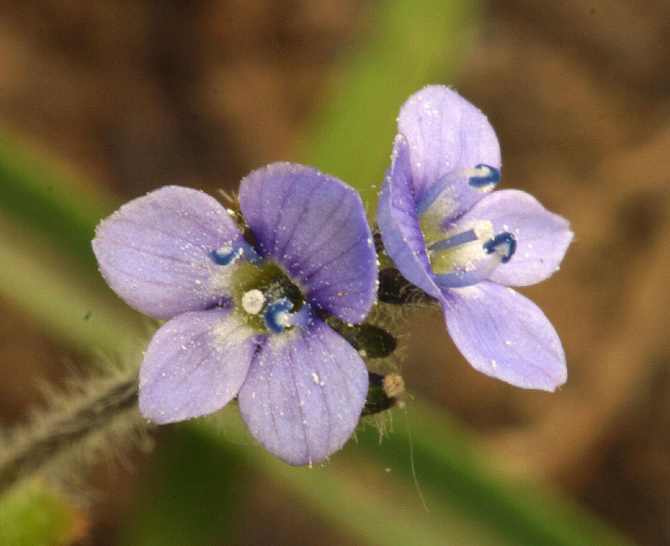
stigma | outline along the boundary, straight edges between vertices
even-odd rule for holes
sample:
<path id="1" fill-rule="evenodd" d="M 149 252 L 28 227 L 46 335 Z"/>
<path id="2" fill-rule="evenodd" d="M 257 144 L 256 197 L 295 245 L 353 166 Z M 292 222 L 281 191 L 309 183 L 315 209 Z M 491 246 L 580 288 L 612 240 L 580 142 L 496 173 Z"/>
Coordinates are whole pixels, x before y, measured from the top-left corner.
<path id="1" fill-rule="evenodd" d="M 262 291 L 258 289 L 252 289 L 244 293 L 241 300 L 242 306 L 245 312 L 251 315 L 257 315 L 262 311 L 266 303 L 266 298 Z"/>

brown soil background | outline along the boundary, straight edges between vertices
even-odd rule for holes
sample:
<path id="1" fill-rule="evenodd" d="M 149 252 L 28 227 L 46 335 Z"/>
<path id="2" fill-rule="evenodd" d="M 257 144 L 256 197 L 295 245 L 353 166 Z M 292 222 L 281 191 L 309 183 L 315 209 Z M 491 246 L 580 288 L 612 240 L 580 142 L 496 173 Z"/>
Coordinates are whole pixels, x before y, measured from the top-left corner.
<path id="1" fill-rule="evenodd" d="M 504 471 L 533 477 L 558 485 L 643 545 L 670 545 L 670 290 L 667 285 L 670 256 L 670 3 L 659 0 L 500 0 L 489 2 L 462 63 L 463 71 L 456 88 L 488 115 L 500 138 L 503 154 L 503 187 L 517 187 L 535 194 L 546 206 L 571 220 L 576 237 L 560 272 L 541 285 L 523 291 L 545 310 L 560 334 L 568 356 L 570 380 L 557 394 L 526 392 L 486 378 L 471 370 L 452 346 L 439 315 L 417 316 L 402 371 L 411 394 L 440 402 L 477 430 L 482 450 Z M 0 0 L 0 118 L 21 133 L 39 140 L 124 197 L 134 197 L 171 182 L 213 190 L 232 189 L 246 172 L 270 161 L 285 159 L 311 112 L 339 54 L 354 52 L 373 5 L 347 0 L 190 0 L 152 1 Z M 0 300 L 0 355 L 2 370 L 0 414 L 5 425 L 22 419 L 27 407 L 42 400 L 35 378 L 59 382 L 72 355 L 46 338 L 36 326 Z M 120 470 L 120 477 L 100 481 L 113 492 L 92 508 L 93 544 L 112 544 L 118 514 L 132 506 L 134 473 Z M 248 510 L 274 523 L 297 517 L 290 507 L 245 501 Z M 322 534 L 324 543 L 343 543 Z"/>

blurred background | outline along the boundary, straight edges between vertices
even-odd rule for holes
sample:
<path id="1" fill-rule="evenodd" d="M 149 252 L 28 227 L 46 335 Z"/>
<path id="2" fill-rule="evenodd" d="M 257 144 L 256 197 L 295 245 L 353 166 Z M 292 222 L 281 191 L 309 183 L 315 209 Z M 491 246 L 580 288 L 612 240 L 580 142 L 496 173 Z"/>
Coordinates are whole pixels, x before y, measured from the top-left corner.
<path id="1" fill-rule="evenodd" d="M 121 306 L 97 276 L 88 246 L 94 224 L 122 202 L 169 183 L 230 192 L 247 172 L 274 160 L 308 161 L 358 187 L 374 212 L 374 185 L 380 185 L 388 161 L 398 108 L 412 92 L 429 83 L 449 84 L 487 114 L 498 135 L 503 155 L 502 187 L 527 190 L 551 210 L 569 219 L 576 236 L 560 271 L 545 283 L 522 290 L 544 310 L 561 336 L 568 358 L 569 382 L 554 395 L 517 389 L 474 372 L 451 344 L 440 313 L 412 312 L 399 366 L 407 387 L 407 412 L 395 408 L 385 439 L 372 426 L 321 469 L 259 469 L 254 462 L 270 456 L 243 442 L 203 438 L 187 427 L 165 427 L 153 434 L 157 446 L 149 453 L 131 444 L 121 461 L 92 465 L 85 484 L 63 486 L 63 497 L 76 514 L 77 526 L 61 543 L 106 546 L 133 544 L 384 544 L 376 526 L 402 519 L 429 531 L 406 544 L 518 544 L 513 531 L 487 532 L 478 523 L 486 493 L 453 493 L 451 509 L 439 509 L 429 455 L 420 448 L 447 429 L 471 451 L 498 491 L 521 484 L 550 493 L 569 514 L 560 526 L 577 528 L 586 516 L 641 545 L 670 545 L 670 291 L 667 280 L 670 254 L 670 3 L 659 0 L 494 0 L 477 5 L 469 1 L 345 0 L 22 0 L 0 0 L 0 202 L 1 259 L 0 313 L 0 424 L 7 428 L 25 421 L 29 408 L 45 404 L 41 384 L 63 385 L 73 370 L 85 370 L 96 351 L 113 355 L 116 340 L 133 334 L 143 343 L 147 323 Z M 329 495 L 342 499 L 373 495 L 376 518 L 333 513 Z M 382 458 L 386 449 L 416 474 L 395 482 L 394 464 L 370 459 L 370 449 Z M 411 408 L 426 405 L 440 415 L 427 430 L 414 420 Z M 328 477 L 317 490 L 292 486 L 307 472 Z M 418 448 L 411 459 L 404 443 L 394 451 L 393 436 L 413 434 Z M 454 488 L 453 476 L 444 473 L 440 488 Z M 65 299 L 49 301 L 61 289 Z"/>

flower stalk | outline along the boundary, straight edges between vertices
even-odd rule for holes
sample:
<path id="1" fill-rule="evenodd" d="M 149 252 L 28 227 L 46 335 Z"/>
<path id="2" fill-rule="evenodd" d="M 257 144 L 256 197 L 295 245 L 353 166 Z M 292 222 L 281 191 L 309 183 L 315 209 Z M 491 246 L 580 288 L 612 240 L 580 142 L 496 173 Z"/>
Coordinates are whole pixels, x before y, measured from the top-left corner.
<path id="1" fill-rule="evenodd" d="M 49 395 L 51 404 L 44 410 L 35 414 L 29 423 L 15 428 L 0 444 L 0 494 L 19 482 L 44 472 L 48 474 L 48 470 L 58 463 L 58 472 L 60 480 L 67 466 L 95 460 L 94 455 L 102 455 L 118 450 L 117 445 L 134 439 L 146 429 L 149 423 L 139 415 L 137 408 L 138 385 L 134 374 L 121 372 L 117 375 L 87 379 L 68 392 Z"/>

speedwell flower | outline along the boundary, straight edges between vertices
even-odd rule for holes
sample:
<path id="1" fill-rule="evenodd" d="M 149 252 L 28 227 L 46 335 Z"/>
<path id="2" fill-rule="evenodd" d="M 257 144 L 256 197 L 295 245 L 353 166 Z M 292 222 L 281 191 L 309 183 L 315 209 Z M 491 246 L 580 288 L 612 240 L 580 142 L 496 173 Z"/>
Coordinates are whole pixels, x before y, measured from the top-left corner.
<path id="1" fill-rule="evenodd" d="M 157 319 L 169 319 L 154 335 L 141 362 L 139 403 L 142 415 L 161 425 L 213 413 L 237 397 L 241 414 L 252 434 L 265 449 L 294 466 L 321 461 L 344 445 L 359 420 L 368 389 L 368 371 L 359 353 L 318 317 L 329 313 L 350 324 L 364 321 L 376 297 L 377 264 L 372 239 L 359 194 L 344 183 L 313 168 L 295 164 L 276 163 L 254 171 L 242 180 L 239 193 L 240 208 L 249 229 L 242 233 L 232 217 L 217 200 L 200 191 L 176 186 L 164 187 L 125 205 L 99 225 L 93 245 L 102 273 L 109 284 L 130 306 Z"/>
<path id="2" fill-rule="evenodd" d="M 521 387 L 553 390 L 567 379 L 565 355 L 555 330 L 539 307 L 509 287 L 530 285 L 545 279 L 558 269 L 573 235 L 565 219 L 546 210 L 529 194 L 516 190 L 492 191 L 500 178 L 500 152 L 496 135 L 484 114 L 453 91 L 443 86 L 429 86 L 413 95 L 401 108 L 391 162 L 379 199 L 378 222 L 386 250 L 405 278 L 438 300 L 442 307 L 448 331 L 461 352 L 476 370 Z"/>

